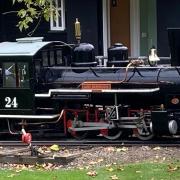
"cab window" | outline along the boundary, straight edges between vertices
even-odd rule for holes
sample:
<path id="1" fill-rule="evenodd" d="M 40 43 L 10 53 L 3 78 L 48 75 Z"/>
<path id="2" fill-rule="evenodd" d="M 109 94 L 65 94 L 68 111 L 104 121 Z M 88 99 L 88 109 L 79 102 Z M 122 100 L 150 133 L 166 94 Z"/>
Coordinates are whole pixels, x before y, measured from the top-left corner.
<path id="1" fill-rule="evenodd" d="M 55 64 L 55 59 L 54 54 L 55 56 L 54 51 L 50 51 L 50 66 L 54 66 Z"/>
<path id="2" fill-rule="evenodd" d="M 49 66 L 48 58 L 48 54 L 47 51 L 43 51 L 42 54 L 43 66 L 46 67 L 44 66 Z"/>
<path id="3" fill-rule="evenodd" d="M 29 70 L 28 63 L 17 63 L 18 75 L 19 87 L 24 88 L 29 88 Z"/>
<path id="4" fill-rule="evenodd" d="M 3 84 L 3 77 L 2 68 L 2 64 L 0 62 L 0 88 L 2 88 Z"/>
<path id="5" fill-rule="evenodd" d="M 23 63 L 25 62 L 20 63 L 8 62 L 7 63 L 3 63 L 3 87 L 8 88 L 28 88 L 29 86 L 29 70 L 28 63 Z"/>
<path id="6" fill-rule="evenodd" d="M 56 53 L 57 61 L 57 65 L 62 65 L 63 61 L 62 58 L 63 60 L 62 54 L 62 50 L 57 50 Z"/>
<path id="7" fill-rule="evenodd" d="M 16 76 L 15 67 L 15 63 L 7 62 L 9 63 L 4 63 L 4 68 L 3 66 L 4 72 L 3 71 L 4 75 L 3 87 L 16 87 Z"/>

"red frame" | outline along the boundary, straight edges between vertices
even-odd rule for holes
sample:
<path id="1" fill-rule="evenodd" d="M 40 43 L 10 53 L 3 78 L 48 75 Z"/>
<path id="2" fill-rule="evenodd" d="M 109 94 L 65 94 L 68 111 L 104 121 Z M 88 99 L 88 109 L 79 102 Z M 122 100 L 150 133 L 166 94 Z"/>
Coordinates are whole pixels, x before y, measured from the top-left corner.
<path id="1" fill-rule="evenodd" d="M 66 136 L 67 134 L 67 129 L 69 125 L 68 123 L 67 125 L 67 123 L 69 119 L 67 119 L 67 112 L 70 112 L 76 116 L 80 113 L 84 113 L 83 112 L 87 115 L 86 116 L 85 122 L 89 122 L 90 121 L 90 117 L 89 119 L 91 112 L 90 114 L 90 109 L 85 110 L 75 109 L 64 109 L 63 117 L 64 127 L 64 132 Z M 97 108 L 92 109 L 94 110 L 94 114 L 93 112 L 95 118 L 93 122 L 100 122 L 99 116 L 100 112 L 104 112 L 105 114 L 105 111 L 104 110 L 100 110 Z"/>

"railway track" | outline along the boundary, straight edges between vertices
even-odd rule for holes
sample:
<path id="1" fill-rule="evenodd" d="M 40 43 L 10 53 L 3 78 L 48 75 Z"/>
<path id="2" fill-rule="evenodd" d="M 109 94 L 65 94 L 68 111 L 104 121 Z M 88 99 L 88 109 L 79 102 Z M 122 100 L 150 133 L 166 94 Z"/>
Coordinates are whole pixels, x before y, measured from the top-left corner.
<path id="1" fill-rule="evenodd" d="M 129 140 L 118 140 L 114 141 L 106 140 L 73 140 L 69 139 L 71 140 L 57 140 L 39 141 L 32 141 L 32 145 L 35 146 L 50 146 L 54 144 L 56 144 L 62 146 L 155 146 L 172 147 L 180 147 L 180 139 L 174 140 L 170 139 L 160 140 L 147 141 Z M 26 146 L 26 144 L 24 144 L 20 141 L 0 141 L 0 146 Z"/>
<path id="2" fill-rule="evenodd" d="M 83 140 L 76 140 L 72 139 L 60 140 L 36 141 L 32 141 L 32 147 L 27 146 L 27 144 L 24 144 L 20 141 L 0 141 L 0 146 L 3 147 L 2 150 L 0 157 L 0 163 L 19 164 L 28 164 L 33 165 L 38 163 L 39 164 L 46 164 L 50 163 L 57 164 L 66 165 L 70 162 L 74 160 L 75 158 L 79 158 L 79 155 L 77 153 L 64 156 L 60 155 L 54 157 L 52 154 L 43 154 L 43 157 L 41 157 L 42 154 L 37 151 L 38 146 L 50 146 L 54 144 L 56 144 L 70 149 L 74 149 L 79 148 L 86 151 L 87 152 L 92 151 L 91 148 L 100 146 L 100 148 L 107 146 L 124 147 L 130 147 L 135 148 L 139 146 L 140 148 L 143 146 L 148 146 L 153 148 L 156 147 L 175 147 L 175 149 L 179 148 L 180 146 L 180 140 L 179 138 L 175 140 L 171 139 L 167 139 L 150 141 L 128 140 L 118 140 L 114 141 L 98 139 L 98 140 L 91 139 Z M 32 155 L 24 155 L 26 154 L 17 155 L 18 151 L 19 152 L 23 153 L 29 151 L 30 151 Z M 4 153 L 3 149 L 5 149 Z M 94 148 L 93 151 L 94 153 Z"/>

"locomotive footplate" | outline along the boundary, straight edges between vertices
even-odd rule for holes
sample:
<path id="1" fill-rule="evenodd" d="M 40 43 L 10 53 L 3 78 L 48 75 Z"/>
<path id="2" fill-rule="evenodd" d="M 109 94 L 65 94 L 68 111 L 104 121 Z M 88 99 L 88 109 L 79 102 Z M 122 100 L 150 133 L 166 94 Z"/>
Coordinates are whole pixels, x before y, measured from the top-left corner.
<path id="1" fill-rule="evenodd" d="M 91 93 L 118 93 L 116 94 L 123 93 L 154 93 L 159 91 L 161 89 L 158 87 L 156 88 L 147 88 L 139 89 L 141 88 L 133 89 L 101 89 L 103 90 L 97 89 L 50 89 L 48 93 L 36 94 L 35 95 L 36 98 L 42 98 L 59 97 L 63 98 L 63 95 L 66 98 L 72 96 L 82 96 L 83 98 L 86 97 L 88 98 Z"/>

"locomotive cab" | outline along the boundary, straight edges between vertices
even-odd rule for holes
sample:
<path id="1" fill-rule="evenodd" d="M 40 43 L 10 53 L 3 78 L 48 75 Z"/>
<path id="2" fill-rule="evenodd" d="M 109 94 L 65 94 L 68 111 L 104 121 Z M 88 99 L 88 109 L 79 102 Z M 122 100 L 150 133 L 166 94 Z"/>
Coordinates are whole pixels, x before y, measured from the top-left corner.
<path id="1" fill-rule="evenodd" d="M 56 51 L 56 63 L 55 61 L 55 57 L 53 57 L 54 53 L 53 48 L 51 51 L 51 47 L 54 47 L 52 42 L 43 42 L 41 37 L 36 37 L 32 38 L 21 38 L 16 40 L 16 42 L 4 42 L 0 44 L 0 97 L 1 101 L 0 106 L 0 117 L 2 118 L 5 117 L 6 119 L 8 114 L 11 119 L 10 115 L 31 115 L 36 114 L 35 94 L 39 91 L 40 87 L 39 86 L 39 82 L 41 81 L 40 76 L 41 70 L 44 68 L 55 65 L 61 65 L 65 62 L 62 62 L 62 55 L 60 51 Z"/>
<path id="2" fill-rule="evenodd" d="M 0 44 L 0 97 L 1 101 L 0 108 L 0 113 L 3 119 L 3 116 L 13 114 L 18 115 L 23 115 L 32 114 L 33 112 L 34 101 L 33 86 L 33 71 L 31 67 L 32 67 L 32 57 L 30 53 L 24 44 L 19 42 L 5 42 Z"/>

